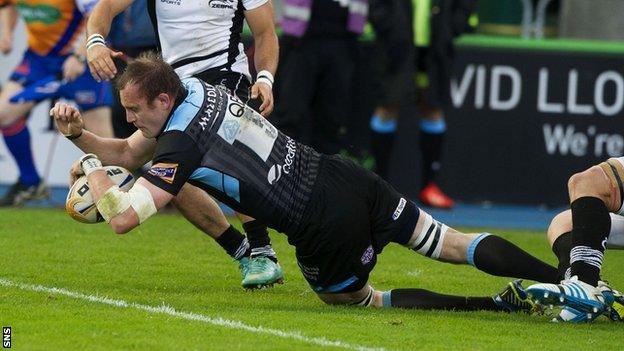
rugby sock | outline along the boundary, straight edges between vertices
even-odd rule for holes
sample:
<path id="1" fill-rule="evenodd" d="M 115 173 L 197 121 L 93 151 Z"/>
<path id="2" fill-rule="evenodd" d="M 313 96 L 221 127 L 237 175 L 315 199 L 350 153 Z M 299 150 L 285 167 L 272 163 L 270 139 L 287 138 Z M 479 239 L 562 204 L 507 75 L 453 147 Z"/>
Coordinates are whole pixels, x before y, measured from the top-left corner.
<path id="1" fill-rule="evenodd" d="M 275 262 L 277 262 L 277 257 L 275 252 L 271 246 L 267 228 L 263 223 L 257 220 L 253 220 L 242 224 L 243 228 L 246 232 L 249 243 L 251 250 L 251 256 L 264 255 Z"/>
<path id="2" fill-rule="evenodd" d="M 435 181 L 436 176 L 441 167 L 441 157 L 443 142 L 446 131 L 446 124 L 444 119 L 440 119 L 436 120 L 421 120 L 420 125 L 420 147 L 422 155 L 422 188 L 425 188 L 430 182 Z"/>
<path id="3" fill-rule="evenodd" d="M 13 156 L 17 164 L 20 175 L 20 181 L 23 185 L 30 186 L 39 184 L 40 178 L 34 164 L 30 140 L 30 134 L 26 124 L 26 118 L 21 118 L 13 124 L 1 128 L 7 148 Z"/>
<path id="4" fill-rule="evenodd" d="M 371 137 L 371 145 L 372 151 L 376 164 L 376 173 L 383 178 L 387 178 L 388 168 L 397 128 L 397 123 L 396 119 L 384 121 L 380 116 L 375 114 L 372 117 L 370 121 Z"/>
<path id="5" fill-rule="evenodd" d="M 558 272 L 556 268 L 534 257 L 505 239 L 486 233 L 482 233 L 474 239 L 468 247 L 467 252 L 467 262 L 482 271 L 491 275 L 535 280 L 536 281 L 550 283 L 559 283 Z"/>
<path id="6" fill-rule="evenodd" d="M 496 304 L 492 297 L 470 297 L 447 295 L 437 293 L 422 289 L 393 289 L 382 294 L 383 307 L 388 307 L 418 309 L 434 309 L 464 311 L 487 310 L 505 310 Z"/>
<path id="7" fill-rule="evenodd" d="M 231 224 L 230 227 L 225 231 L 217 238 L 215 240 L 230 256 L 237 260 L 250 255 L 250 251 L 249 244 L 246 237 L 235 228 Z"/>
<path id="8" fill-rule="evenodd" d="M 573 244 L 571 232 L 566 232 L 555 239 L 553 243 L 552 250 L 558 259 L 558 267 L 559 279 L 562 280 L 570 278 L 570 252 L 573 246 Z"/>
<path id="9" fill-rule="evenodd" d="M 570 258 L 571 276 L 576 275 L 582 281 L 593 286 L 597 286 L 597 283 L 600 278 L 600 272 L 603 261 L 606 241 L 610 231 L 611 223 L 609 212 L 604 203 L 601 199 L 594 197 L 581 197 L 571 203 L 572 219 L 573 224 L 572 237 L 572 248 L 570 252 Z"/>

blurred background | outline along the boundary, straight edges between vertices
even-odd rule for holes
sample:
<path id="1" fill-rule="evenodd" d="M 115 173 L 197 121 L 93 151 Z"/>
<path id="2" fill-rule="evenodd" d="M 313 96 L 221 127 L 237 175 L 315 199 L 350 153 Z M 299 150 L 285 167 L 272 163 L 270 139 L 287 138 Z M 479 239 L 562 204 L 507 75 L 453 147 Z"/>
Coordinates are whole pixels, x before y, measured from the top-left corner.
<path id="1" fill-rule="evenodd" d="M 435 217 L 450 224 L 510 226 L 544 228 L 553 213 L 568 203 L 566 185 L 569 176 L 611 157 L 623 156 L 624 150 L 624 20 L 624 0 L 394 0 L 372 1 L 368 1 L 368 22 L 348 50 L 350 64 L 334 62 L 339 72 L 348 72 L 346 88 L 324 102 L 323 92 L 333 85 L 331 81 L 300 80 L 297 84 L 312 84 L 317 91 L 310 104 L 309 123 L 297 124 L 302 130 L 293 129 L 286 103 L 293 92 L 284 81 L 292 75 L 291 66 L 307 58 L 293 55 L 313 34 L 292 39 L 279 28 L 281 53 L 274 91 L 276 95 L 276 111 L 268 118 L 278 127 L 322 151 L 342 154 L 381 174 L 400 191 L 424 205 L 440 208 Z M 67 170 L 81 152 L 56 132 L 47 114 L 50 102 L 42 102 L 31 115 L 29 121 L 36 166 L 52 190 L 51 200 L 31 202 L 28 206 L 63 205 L 67 187 Z M 4 82 L 19 62 L 26 45 L 24 26 L 19 22 L 12 53 L 0 57 L 0 82 Z M 0 194 L 16 181 L 17 169 L 4 144 L 0 143 Z M 274 0 L 277 22 L 292 14 L 292 1 Z M 248 55 L 253 55 L 253 43 L 248 29 L 245 34 Z M 338 116 L 332 116 L 324 104 L 343 108 Z M 317 30 L 313 35 L 333 39 L 332 34 Z M 347 0 L 316 0 L 348 4 Z"/>

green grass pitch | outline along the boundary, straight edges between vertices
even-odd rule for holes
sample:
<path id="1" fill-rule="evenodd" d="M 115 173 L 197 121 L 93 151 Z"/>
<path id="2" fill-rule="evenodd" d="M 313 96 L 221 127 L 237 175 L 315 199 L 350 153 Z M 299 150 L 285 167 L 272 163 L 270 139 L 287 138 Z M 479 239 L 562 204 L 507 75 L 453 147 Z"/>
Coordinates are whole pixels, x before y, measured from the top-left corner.
<path id="1" fill-rule="evenodd" d="M 590 349 L 612 350 L 621 349 L 624 342 L 621 323 L 614 323 L 602 318 L 591 324 L 567 325 L 548 323 L 549 317 L 487 312 L 472 313 L 333 307 L 322 304 L 308 288 L 296 265 L 293 248 L 287 244 L 285 236 L 272 232 L 272 240 L 286 274 L 286 284 L 266 290 L 247 292 L 241 288 L 238 266 L 208 237 L 176 215 L 158 215 L 132 232 L 122 236 L 116 235 L 104 224 L 90 225 L 75 223 L 62 210 L 0 209 L 0 326 L 12 327 L 12 348 L 18 350 L 316 350 L 320 349 L 451 350 L 521 350 L 529 347 L 549 350 Z M 469 266 L 454 266 L 429 260 L 399 246 L 393 244 L 384 251 L 371 278 L 373 285 L 382 290 L 398 287 L 420 287 L 450 294 L 493 295 L 501 289 L 510 279 L 487 276 Z M 542 233 L 501 230 L 489 230 L 507 238 L 526 250 L 551 263 L 556 262 Z M 616 289 L 624 289 L 624 251 L 608 251 L 603 274 Z"/>

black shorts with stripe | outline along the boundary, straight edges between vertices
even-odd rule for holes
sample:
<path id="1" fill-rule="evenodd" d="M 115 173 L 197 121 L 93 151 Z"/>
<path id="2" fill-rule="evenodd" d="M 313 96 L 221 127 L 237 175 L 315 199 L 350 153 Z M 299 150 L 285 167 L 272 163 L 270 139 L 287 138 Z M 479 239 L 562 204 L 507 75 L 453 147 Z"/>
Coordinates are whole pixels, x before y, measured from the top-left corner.
<path id="1" fill-rule="evenodd" d="M 304 216 L 303 224 L 297 232 L 289 235 L 289 242 L 296 247 L 296 255 L 299 266 L 304 276 L 314 291 L 318 293 L 336 293 L 357 291 L 366 285 L 369 274 L 375 265 L 377 256 L 389 242 L 407 243 L 413 232 L 419 216 L 419 210 L 416 205 L 397 192 L 392 186 L 375 174 L 362 168 L 357 164 L 338 155 L 322 157 L 317 180 Z"/>

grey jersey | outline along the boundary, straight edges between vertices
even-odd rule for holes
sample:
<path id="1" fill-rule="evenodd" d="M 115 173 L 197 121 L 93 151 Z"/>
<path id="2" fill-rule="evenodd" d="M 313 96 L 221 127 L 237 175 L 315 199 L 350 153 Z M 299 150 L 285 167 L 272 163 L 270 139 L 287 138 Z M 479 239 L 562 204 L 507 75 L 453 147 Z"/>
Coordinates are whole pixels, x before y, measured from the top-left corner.
<path id="1" fill-rule="evenodd" d="M 318 173 L 320 155 L 311 148 L 297 142 L 278 130 L 259 114 L 222 90 L 214 87 L 196 78 L 190 78 L 182 80 L 187 92 L 182 102 L 178 101 L 159 137 L 152 167 L 145 176 L 150 182 L 175 195 L 186 181 L 202 188 L 235 210 L 262 220 L 272 227 L 283 232 L 292 232 L 299 227 Z"/>

